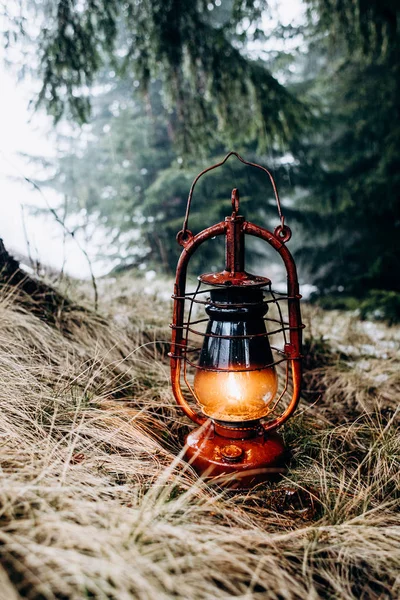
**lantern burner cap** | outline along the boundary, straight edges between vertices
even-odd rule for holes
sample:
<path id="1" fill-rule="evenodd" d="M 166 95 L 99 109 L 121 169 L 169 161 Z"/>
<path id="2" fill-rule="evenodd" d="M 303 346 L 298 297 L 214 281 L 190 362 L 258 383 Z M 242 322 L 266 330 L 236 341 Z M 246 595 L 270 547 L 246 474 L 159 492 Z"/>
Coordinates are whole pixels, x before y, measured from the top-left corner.
<path id="1" fill-rule="evenodd" d="M 231 462 L 239 462 L 242 458 L 244 454 L 243 448 L 233 444 L 229 444 L 221 448 L 221 454 L 224 461 Z"/>
<path id="2" fill-rule="evenodd" d="M 199 276 L 198 279 L 204 284 L 223 287 L 263 287 L 268 285 L 271 283 L 270 279 L 242 271 L 231 272 L 227 270 L 221 272 L 211 273 L 206 273 Z"/>

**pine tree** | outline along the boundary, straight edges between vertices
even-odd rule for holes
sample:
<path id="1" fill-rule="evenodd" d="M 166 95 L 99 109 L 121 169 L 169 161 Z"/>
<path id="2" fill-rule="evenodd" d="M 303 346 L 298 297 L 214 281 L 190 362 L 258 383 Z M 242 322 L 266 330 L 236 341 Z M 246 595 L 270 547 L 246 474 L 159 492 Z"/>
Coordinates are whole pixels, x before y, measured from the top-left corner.
<path id="1" fill-rule="evenodd" d="M 239 143 L 257 139 L 261 149 L 273 139 L 285 143 L 301 130 L 306 114 L 304 106 L 270 74 L 262 61 L 249 58 L 246 43 L 262 35 L 260 28 L 261 16 L 267 7 L 265 0 L 170 0 L 58 0 L 51 1 L 21 0 L 20 16 L 11 18 L 7 40 L 29 39 L 31 52 L 36 49 L 38 66 L 36 72 L 43 84 L 37 101 L 59 120 L 64 114 L 82 123 L 88 120 L 91 105 L 89 91 L 102 68 L 111 63 L 118 76 L 134 78 L 145 96 L 153 78 L 162 81 L 165 107 L 174 113 L 176 122 L 175 141 L 184 153 L 206 151 L 221 138 Z"/>
<path id="2" fill-rule="evenodd" d="M 399 306 L 400 278 L 399 260 L 400 246 L 400 199 L 399 100 L 400 96 L 399 41 L 396 29 L 398 10 L 392 2 L 368 3 L 328 0 L 317 0 L 310 3 L 317 8 L 320 17 L 314 31 L 314 46 L 311 52 L 325 58 L 318 76 L 314 81 L 310 93 L 320 95 L 322 109 L 318 130 L 313 138 L 294 145 L 293 150 L 297 163 L 293 179 L 303 191 L 301 198 L 307 240 L 301 254 L 320 295 L 334 296 L 336 306 L 340 297 L 355 296 L 364 314 L 389 315 L 391 319 L 400 318 Z"/>
<path id="3" fill-rule="evenodd" d="M 92 125 L 84 127 L 86 139 L 75 142 L 68 153 L 56 160 L 52 177 L 37 183 L 41 186 L 51 186 L 64 196 L 69 216 L 84 214 L 88 223 L 95 221 L 107 230 L 107 244 L 102 256 L 117 264 L 119 269 L 130 267 L 155 269 L 160 273 L 173 273 L 180 250 L 175 240 L 176 234 L 181 228 L 190 186 L 196 174 L 206 166 L 221 159 L 225 150 L 218 145 L 207 159 L 188 160 L 179 153 L 173 142 L 168 112 L 163 109 L 161 98 L 162 90 L 158 82 L 150 86 L 146 106 L 138 99 L 133 99 L 128 81 L 120 82 L 108 90 L 109 75 L 103 74 L 104 92 L 95 98 Z M 224 218 L 230 211 L 231 187 L 239 187 L 241 194 L 241 207 L 247 218 L 255 218 L 274 227 L 277 223 L 276 208 L 268 177 L 256 170 L 247 168 L 233 158 L 220 170 L 215 171 L 200 181 L 195 193 L 190 219 L 190 228 L 194 233 Z M 198 269 L 223 266 L 223 245 L 217 240 L 199 254 L 193 265 Z M 255 145 L 246 147 L 246 156 L 254 157 Z M 260 254 L 256 246 L 252 252 L 253 263 Z"/>

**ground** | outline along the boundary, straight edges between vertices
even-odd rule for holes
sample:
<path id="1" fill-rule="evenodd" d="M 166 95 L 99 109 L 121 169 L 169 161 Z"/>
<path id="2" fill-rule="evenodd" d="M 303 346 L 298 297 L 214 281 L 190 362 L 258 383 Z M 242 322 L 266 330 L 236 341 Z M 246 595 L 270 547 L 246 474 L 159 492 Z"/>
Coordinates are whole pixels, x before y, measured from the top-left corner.
<path id="1" fill-rule="evenodd" d="M 82 598 L 159 600 L 276 599 L 334 598 L 347 599 L 399 598 L 400 594 L 400 454 L 398 398 L 400 379 L 397 364 L 400 337 L 398 329 L 358 320 L 355 314 L 324 311 L 305 305 L 302 313 L 306 327 L 304 392 L 300 408 L 282 432 L 292 452 L 288 474 L 280 482 L 243 493 L 232 493 L 204 484 L 182 459 L 182 440 L 191 425 L 174 405 L 166 356 L 171 308 L 168 282 L 159 286 L 125 276 L 116 280 L 103 280 L 99 286 L 100 310 L 95 314 L 90 305 L 90 291 L 70 283 L 67 293 L 89 309 L 75 309 L 73 304 L 60 313 L 51 325 L 21 301 L 18 291 L 2 287 L 0 303 L 0 479 L 0 599 L 78 599 Z"/>

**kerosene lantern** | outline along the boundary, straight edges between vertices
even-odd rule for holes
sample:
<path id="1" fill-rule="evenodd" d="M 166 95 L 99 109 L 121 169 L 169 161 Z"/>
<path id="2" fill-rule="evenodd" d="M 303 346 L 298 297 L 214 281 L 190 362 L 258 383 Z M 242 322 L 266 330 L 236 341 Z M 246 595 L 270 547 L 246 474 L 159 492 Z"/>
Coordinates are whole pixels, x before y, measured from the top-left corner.
<path id="1" fill-rule="evenodd" d="M 173 298 L 174 305 L 170 359 L 173 394 L 184 413 L 198 425 L 186 438 L 185 457 L 200 475 L 242 489 L 275 477 L 284 470 L 286 451 L 281 437 L 276 431 L 293 413 L 299 401 L 301 380 L 301 331 L 300 298 L 295 263 L 286 245 L 292 233 L 285 224 L 275 183 L 269 171 L 260 165 L 246 161 L 235 152 L 230 152 L 222 161 L 202 171 L 195 179 L 190 190 L 183 228 L 177 235 L 178 242 L 183 248 L 177 267 Z M 270 177 L 281 222 L 273 233 L 248 221 L 239 214 L 239 194 L 237 188 L 232 191 L 232 214 L 194 236 L 187 227 L 194 188 L 200 176 L 222 165 L 233 155 L 246 165 L 260 169 Z M 245 235 L 253 236 L 266 242 L 281 256 L 287 273 L 287 292 L 275 293 L 268 278 L 245 272 Z M 216 236 L 225 236 L 226 262 L 224 271 L 200 274 L 196 291 L 185 291 L 189 260 L 201 245 Z M 280 347 L 271 346 L 270 339 L 281 338 Z M 273 306 L 275 317 L 269 314 Z M 197 346 L 194 339 L 201 339 Z"/>

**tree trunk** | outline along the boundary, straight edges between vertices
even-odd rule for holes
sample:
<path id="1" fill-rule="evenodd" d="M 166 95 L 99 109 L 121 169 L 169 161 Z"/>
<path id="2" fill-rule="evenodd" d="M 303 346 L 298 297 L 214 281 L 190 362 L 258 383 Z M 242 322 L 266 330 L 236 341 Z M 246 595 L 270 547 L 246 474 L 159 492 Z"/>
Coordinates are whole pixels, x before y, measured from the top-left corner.
<path id="1" fill-rule="evenodd" d="M 0 287 L 6 287 L 15 288 L 16 292 L 15 297 L 15 301 L 26 309 L 51 325 L 55 326 L 65 331 L 66 327 L 65 313 L 73 311 L 85 311 L 86 309 L 77 305 L 72 302 L 50 285 L 41 280 L 31 276 L 23 270 L 22 270 L 18 261 L 8 253 L 1 238 L 0 239 Z"/>

